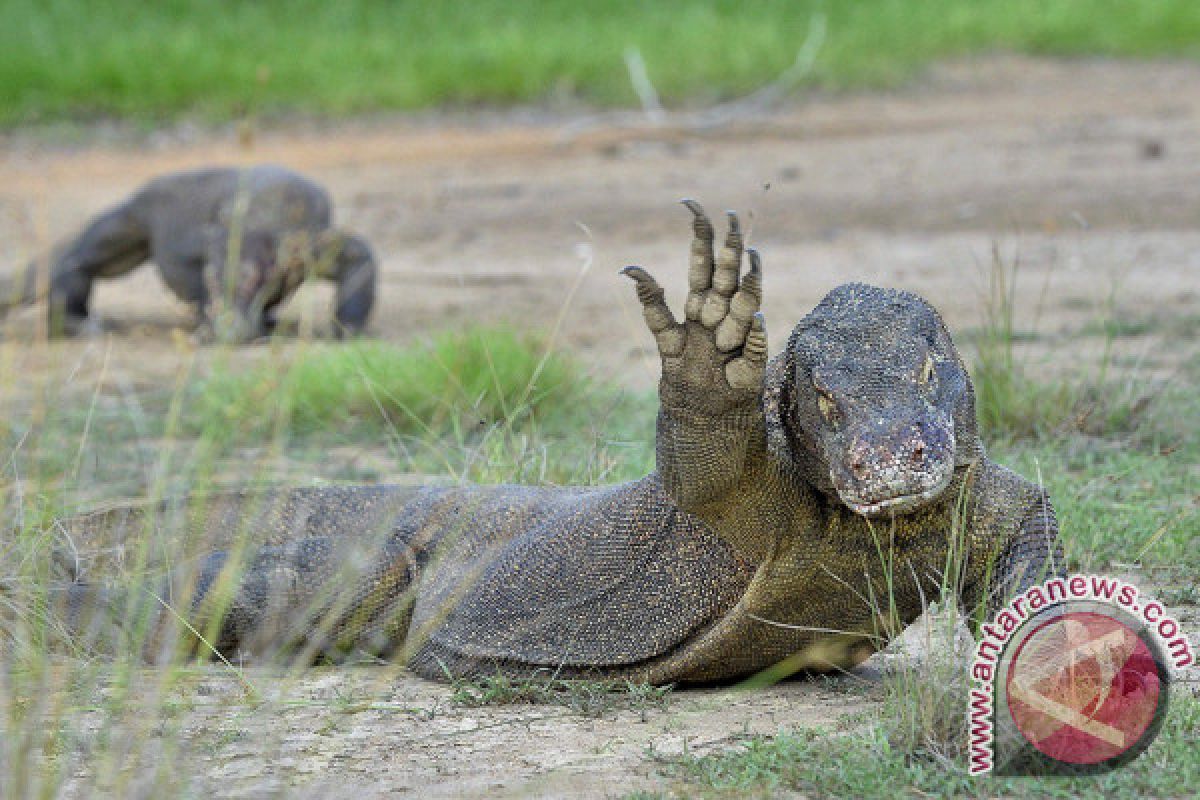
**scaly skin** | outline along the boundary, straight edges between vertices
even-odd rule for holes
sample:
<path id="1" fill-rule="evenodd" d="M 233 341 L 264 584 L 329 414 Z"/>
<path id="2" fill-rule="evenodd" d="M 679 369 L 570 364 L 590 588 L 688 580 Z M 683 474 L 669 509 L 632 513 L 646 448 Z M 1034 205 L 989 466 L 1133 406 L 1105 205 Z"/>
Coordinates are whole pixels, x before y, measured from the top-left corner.
<path id="1" fill-rule="evenodd" d="M 90 329 L 89 299 L 95 281 L 125 274 L 149 260 L 154 261 L 165 283 L 178 297 L 195 308 L 199 325 L 224 340 L 243 341 L 267 334 L 274 328 L 276 308 L 308 277 L 315 276 L 337 284 L 334 315 L 337 333 L 362 331 L 374 302 L 377 266 L 367 243 L 360 237 L 331 228 L 331 201 L 323 188 L 300 175 L 280 167 L 260 166 L 247 168 L 213 168 L 165 175 L 148 182 L 124 202 L 96 216 L 75 238 L 57 247 L 51 256 L 47 293 L 51 335 L 71 335 Z M 40 300 L 36 262 L 14 280 L 0 281 L 0 310 Z M 239 266 L 234 271 L 225 268 L 231 257 Z"/>
<path id="2" fill-rule="evenodd" d="M 695 219 L 684 320 L 676 322 L 656 281 L 641 267 L 628 267 L 662 358 L 656 471 L 639 481 L 605 488 L 496 487 L 315 489 L 259 497 L 268 509 L 246 512 L 248 496 L 229 499 L 205 528 L 225 548 L 238 519 L 249 532 L 245 570 L 235 569 L 236 555 L 220 550 L 174 578 L 163 594 L 224 652 L 312 658 L 361 650 L 398 659 L 430 678 L 495 672 L 523 675 L 545 668 L 563 676 L 598 675 L 667 684 L 731 680 L 773 667 L 776 674 L 850 667 L 880 648 L 940 596 L 945 578 L 975 618 L 1063 564 L 1052 511 L 1043 490 L 987 459 L 976 433 L 971 382 L 937 312 L 913 294 L 858 285 L 835 288 L 795 329 L 784 352 L 768 364 L 759 259 L 742 276 L 743 243 L 735 218 L 715 259 L 712 225 L 698 205 L 688 202 Z M 169 615 L 161 614 L 145 653 L 153 659 L 178 655 Z M 93 587 L 77 586 L 69 595 L 74 616 L 104 599 Z"/>

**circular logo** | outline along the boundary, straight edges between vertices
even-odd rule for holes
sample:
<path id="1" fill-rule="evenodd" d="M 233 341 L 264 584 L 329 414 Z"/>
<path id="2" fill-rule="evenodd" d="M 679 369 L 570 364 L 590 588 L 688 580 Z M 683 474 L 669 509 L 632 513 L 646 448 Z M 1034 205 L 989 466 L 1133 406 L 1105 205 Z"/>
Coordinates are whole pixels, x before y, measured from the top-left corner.
<path id="1" fill-rule="evenodd" d="M 1009 666 L 1006 683 L 1007 705 L 1017 730 L 1038 752 L 1061 763 L 1083 765 L 1123 762 L 1144 749 L 1157 732 L 1166 702 L 1166 673 L 1152 640 L 1110 614 L 1089 610 L 1069 610 L 1037 625 L 1018 644 Z"/>

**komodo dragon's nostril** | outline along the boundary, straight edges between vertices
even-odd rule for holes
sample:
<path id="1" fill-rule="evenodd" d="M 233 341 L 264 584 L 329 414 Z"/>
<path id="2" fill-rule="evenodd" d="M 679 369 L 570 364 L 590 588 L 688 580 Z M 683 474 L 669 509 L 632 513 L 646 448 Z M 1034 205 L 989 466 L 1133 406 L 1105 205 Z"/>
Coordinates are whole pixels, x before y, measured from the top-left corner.
<path id="1" fill-rule="evenodd" d="M 914 443 L 910 453 L 910 459 L 915 464 L 919 464 L 923 463 L 925 454 L 925 445 L 923 441 L 919 440 Z"/>

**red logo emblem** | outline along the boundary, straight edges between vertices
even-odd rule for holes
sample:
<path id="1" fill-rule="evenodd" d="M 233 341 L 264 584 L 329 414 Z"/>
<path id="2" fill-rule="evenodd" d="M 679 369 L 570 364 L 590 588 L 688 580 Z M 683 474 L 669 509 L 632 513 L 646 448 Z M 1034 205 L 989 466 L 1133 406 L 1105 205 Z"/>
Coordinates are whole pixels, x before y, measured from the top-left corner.
<path id="1" fill-rule="evenodd" d="M 1071 611 L 1044 622 L 1027 635 L 1013 654 L 1006 682 L 1009 711 L 1018 730 L 1040 753 L 1061 762 L 1082 765 L 1096 764 L 1117 757 L 1134 747 L 1147 735 L 1166 693 L 1153 652 L 1135 631 L 1112 616 L 1090 611 Z"/>

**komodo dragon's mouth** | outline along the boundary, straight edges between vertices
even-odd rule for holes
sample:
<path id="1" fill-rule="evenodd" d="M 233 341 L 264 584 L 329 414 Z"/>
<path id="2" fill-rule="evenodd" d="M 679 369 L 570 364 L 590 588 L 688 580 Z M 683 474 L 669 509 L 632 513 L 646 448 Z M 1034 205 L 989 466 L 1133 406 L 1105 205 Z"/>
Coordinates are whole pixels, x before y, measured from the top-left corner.
<path id="1" fill-rule="evenodd" d="M 949 484 L 954 470 L 946 470 L 934 485 L 917 492 L 911 492 L 878 499 L 868 499 L 856 496 L 849 492 L 838 489 L 838 493 L 843 502 L 855 513 L 868 517 L 874 517 L 889 514 L 905 513 L 916 509 L 939 496 Z"/>

